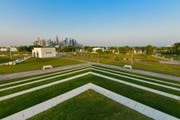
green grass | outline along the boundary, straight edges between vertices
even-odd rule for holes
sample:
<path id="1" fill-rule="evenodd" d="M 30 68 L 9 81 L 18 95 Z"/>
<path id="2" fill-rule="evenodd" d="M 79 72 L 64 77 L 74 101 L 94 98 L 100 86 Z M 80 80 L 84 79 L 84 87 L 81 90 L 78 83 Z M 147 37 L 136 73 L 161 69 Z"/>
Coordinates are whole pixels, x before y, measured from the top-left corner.
<path id="1" fill-rule="evenodd" d="M 20 87 L 14 88 L 8 90 L 2 91 L 0 92 L 0 96 L 4 96 L 10 94 L 20 91 L 28 89 L 42 85 L 52 82 L 54 82 L 65 78 L 75 76 L 73 75 L 78 75 L 78 74 L 87 72 L 90 70 L 84 70 L 86 71 L 76 72 L 78 73 L 73 73 L 69 75 L 66 75 L 59 77 L 54 78 L 47 80 L 35 83 L 29 84 L 30 85 L 25 85 Z M 169 89 L 167 88 L 160 87 L 155 85 L 153 85 L 146 83 L 141 82 L 129 79 L 130 78 L 126 78 L 114 75 L 109 74 L 102 72 L 96 71 L 98 70 L 92 70 L 95 71 L 97 73 L 103 74 L 111 77 L 119 79 L 125 81 L 133 83 L 147 87 L 162 91 L 172 94 L 176 95 L 180 95 L 180 93 L 178 91 Z M 14 84 L 1 87 L 0 88 L 4 88 L 20 84 L 27 83 L 29 82 L 38 80 L 39 79 L 34 79 L 32 80 L 23 82 Z M 63 73 L 56 74 L 56 75 L 60 75 L 65 73 L 69 73 L 65 71 L 63 71 Z M 108 71 L 111 73 L 119 74 L 120 73 L 116 72 Z M 99 69 L 104 67 L 100 67 L 100 68 L 97 69 L 100 70 L 102 69 Z M 77 70 L 72 70 L 72 72 L 75 71 Z M 43 77 L 41 79 L 45 78 L 47 77 Z M 55 75 L 51 75 L 51 77 L 53 76 Z M 80 70 L 79 68 L 78 70 Z M 49 75 L 48 77 L 50 77 Z M 149 81 L 148 79 L 147 81 Z M 162 84 L 161 82 L 160 84 Z"/>
<path id="2" fill-rule="evenodd" d="M 180 61 L 180 55 L 173 55 L 163 54 L 164 57 L 169 59 L 173 58 L 173 60 L 177 60 Z"/>
<path id="3" fill-rule="evenodd" d="M 10 61 L 11 59 L 8 57 L 0 57 L 0 63 L 5 63 Z"/>
<path id="4" fill-rule="evenodd" d="M 180 110 L 180 102 L 176 100 L 166 97 L 153 93 L 140 89 L 139 89 L 129 86 L 119 83 L 111 81 L 106 79 L 91 75 L 88 75 L 83 77 L 66 82 L 35 91 L 30 93 L 25 94 L 9 99 L 0 102 L 0 118 L 7 116 L 22 110 L 26 108 L 28 108 L 32 106 L 47 100 L 56 96 L 64 93 L 71 90 L 88 83 L 93 83 L 109 90 L 132 99 L 141 103 L 149 106 L 169 114 L 180 118 L 180 114 L 179 116 Z"/>
<path id="5" fill-rule="evenodd" d="M 79 64 L 80 62 L 73 60 L 69 60 L 61 58 L 31 58 L 24 62 L 23 63 L 12 66 L 0 66 L 0 74 L 7 74 L 21 72 L 33 70 L 43 69 L 41 68 L 45 65 L 52 65 L 53 67 L 62 66 L 68 65 Z"/>
<path id="6" fill-rule="evenodd" d="M 77 72 L 78 73 L 73 73 L 69 75 L 65 75 L 60 77 L 55 78 L 43 81 L 34 83 L 28 85 L 20 86 L 22 87 L 13 88 L 8 90 L 2 91 L 0 91 L 0 97 L 11 94 L 24 90 L 32 88 L 46 84 L 53 82 L 59 81 L 63 79 L 67 78 L 80 74 L 88 72 L 86 69 L 85 71 Z"/>
<path id="7" fill-rule="evenodd" d="M 56 106 L 31 118 L 29 120 L 75 120 L 83 120 L 81 119 L 90 120 L 136 120 L 147 120 L 151 119 L 137 112 L 126 107 L 107 98 L 91 90 L 89 90 L 75 97 Z"/>
<path id="8" fill-rule="evenodd" d="M 81 56 L 93 58 L 98 58 L 113 59 L 119 60 L 126 59 L 130 59 L 132 56 L 132 55 L 130 54 L 125 54 L 121 53 L 119 54 L 105 53 L 97 54 L 99 53 L 78 53 L 77 56 Z M 136 61 L 137 60 L 149 62 L 158 62 L 163 60 L 163 59 L 155 57 L 150 55 L 140 54 L 137 54 L 133 55 L 133 57 Z"/>
<path id="9" fill-rule="evenodd" d="M 92 71 L 95 71 L 97 73 L 103 74 L 103 75 L 114 78 L 124 81 L 131 83 L 137 84 L 138 85 L 143 86 L 157 90 L 162 91 L 166 93 L 174 94 L 175 95 L 180 96 L 180 92 L 176 90 L 174 90 L 167 88 L 155 85 L 154 85 L 147 83 L 141 82 L 134 80 L 122 77 L 114 75 L 107 73 L 102 72 L 94 70 Z"/>
<path id="10" fill-rule="evenodd" d="M 35 81 L 37 80 L 46 78 L 56 76 L 54 75 L 66 74 L 64 73 L 74 72 L 78 70 L 83 70 L 81 69 L 90 68 L 88 67 L 79 67 L 81 68 L 68 69 L 60 71 L 52 72 L 43 74 L 30 76 L 26 77 L 19 78 L 8 80 L 0 81 L 0 85 L 3 85 L 5 86 L 0 86 L 0 89 L 12 86 L 21 84 Z M 17 83 L 12 83 L 14 82 L 19 82 Z M 3 84 L 8 84 L 10 85 L 5 85 Z M 23 80 L 27 80 L 28 81 L 23 81 Z M 28 80 L 29 79 L 31 80 Z"/>
<path id="11" fill-rule="evenodd" d="M 170 86 L 180 88 L 179 86 L 177 86 L 180 85 L 180 81 L 171 80 L 167 79 L 161 78 L 150 76 L 145 75 L 132 72 L 128 71 L 124 71 L 111 68 L 110 69 L 106 67 L 102 66 L 93 65 L 93 69 L 95 67 L 97 69 L 103 70 L 106 69 L 104 70 L 110 72 L 115 73 L 120 75 L 124 75 L 126 76 L 140 79 L 146 81 L 148 81 L 161 84 Z M 162 83 L 164 82 L 168 82 L 173 83 L 178 85 L 175 85 L 174 85 L 167 83 Z M 159 81 L 149 80 L 152 78 L 153 79 L 159 80 Z M 132 76 L 134 75 L 139 75 L 137 76 Z M 162 82 L 159 82 L 160 80 Z M 149 77 L 150 79 L 148 79 Z M 127 75 L 128 74 L 130 75 Z"/>
<path id="12" fill-rule="evenodd" d="M 119 60 L 107 58 L 98 57 L 96 58 L 92 58 L 88 56 L 81 57 L 77 56 L 72 57 L 73 59 L 84 60 L 88 61 L 97 62 L 105 64 L 114 65 L 123 67 L 126 64 L 131 64 L 134 69 L 136 69 L 148 71 L 164 74 L 176 76 L 180 76 L 180 65 L 165 64 L 161 64 L 157 62 L 150 62 L 145 60 L 143 61 L 139 61 L 133 62 L 133 63 L 132 65 L 130 61 Z"/>

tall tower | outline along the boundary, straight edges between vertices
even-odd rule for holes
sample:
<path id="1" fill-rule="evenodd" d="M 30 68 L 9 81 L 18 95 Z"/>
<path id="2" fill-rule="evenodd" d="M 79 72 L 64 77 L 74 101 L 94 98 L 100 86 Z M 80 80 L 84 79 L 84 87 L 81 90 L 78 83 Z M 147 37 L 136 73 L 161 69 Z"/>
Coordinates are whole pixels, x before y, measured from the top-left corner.
<path id="1" fill-rule="evenodd" d="M 40 36 L 38 36 L 37 39 L 37 41 L 41 41 Z"/>
<path id="2" fill-rule="evenodd" d="M 56 45 L 59 45 L 60 44 L 58 36 L 56 36 Z"/>

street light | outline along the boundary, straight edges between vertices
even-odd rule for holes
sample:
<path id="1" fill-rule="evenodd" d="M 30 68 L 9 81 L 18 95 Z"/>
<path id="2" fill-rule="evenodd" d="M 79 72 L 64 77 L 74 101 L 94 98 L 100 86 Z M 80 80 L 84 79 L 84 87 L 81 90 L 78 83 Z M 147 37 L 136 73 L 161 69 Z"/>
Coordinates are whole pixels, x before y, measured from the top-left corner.
<path id="1" fill-rule="evenodd" d="M 9 48 L 10 54 L 10 58 L 12 61 L 12 55 L 11 48 Z"/>

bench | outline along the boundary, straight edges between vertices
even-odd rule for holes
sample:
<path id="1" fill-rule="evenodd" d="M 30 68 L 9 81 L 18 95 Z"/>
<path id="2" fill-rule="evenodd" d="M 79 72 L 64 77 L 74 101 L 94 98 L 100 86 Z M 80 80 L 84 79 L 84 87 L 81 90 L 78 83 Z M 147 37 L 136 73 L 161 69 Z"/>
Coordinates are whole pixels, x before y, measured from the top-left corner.
<path id="1" fill-rule="evenodd" d="M 124 65 L 123 68 L 130 69 L 131 71 L 132 67 L 131 65 L 130 65 Z"/>
<path id="2" fill-rule="evenodd" d="M 45 65 L 45 67 L 44 65 L 42 69 L 44 70 L 51 69 L 54 67 L 51 65 Z"/>

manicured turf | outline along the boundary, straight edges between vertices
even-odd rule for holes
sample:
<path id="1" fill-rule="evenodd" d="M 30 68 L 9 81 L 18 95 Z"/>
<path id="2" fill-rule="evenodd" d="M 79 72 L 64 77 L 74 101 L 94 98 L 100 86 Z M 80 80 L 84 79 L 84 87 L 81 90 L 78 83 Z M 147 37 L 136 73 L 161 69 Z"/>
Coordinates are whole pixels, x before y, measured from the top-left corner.
<path id="1" fill-rule="evenodd" d="M 129 86 L 119 83 L 111 81 L 110 80 L 91 75 L 89 75 L 76 79 L 63 83 L 52 86 L 39 90 L 29 93 L 25 94 L 9 99 L 0 102 L 0 118 L 7 116 L 22 110 L 25 109 L 54 97 L 76 88 L 90 82 L 100 86 L 114 92 L 132 99 L 141 103 L 152 107 L 161 111 L 180 118 L 180 114 L 179 116 L 180 110 L 180 102 L 176 100 L 166 97 L 153 93 L 139 89 Z"/>
<path id="2" fill-rule="evenodd" d="M 168 93 L 180 96 L 180 92 L 176 90 L 174 90 L 167 88 L 162 87 L 155 85 L 154 85 L 147 83 L 137 81 L 130 79 L 125 78 L 114 75 L 109 74 L 107 73 L 101 72 L 94 70 L 96 73 L 99 73 L 110 77 L 122 80 L 127 82 L 134 83 L 138 85 L 144 86 L 150 88 L 162 91 Z"/>
<path id="3" fill-rule="evenodd" d="M 88 70 L 84 70 L 86 71 L 76 72 L 78 73 L 73 73 L 68 75 L 64 75 L 61 77 L 59 77 L 43 81 L 34 83 L 28 85 L 20 86 L 22 87 L 13 88 L 8 90 L 2 91 L 0 91 L 0 97 L 14 93 L 24 90 L 32 88 L 46 84 L 57 81 L 70 77 L 83 73 L 88 72 Z"/>
<path id="4" fill-rule="evenodd" d="M 157 62 L 151 62 L 151 60 L 149 61 L 145 59 L 143 61 L 139 61 L 133 62 L 132 67 L 133 65 L 133 68 L 141 70 L 150 71 L 164 74 L 176 76 L 180 76 L 180 67 L 179 65 L 165 64 L 161 64 Z M 71 57 L 71 58 L 79 60 L 83 60 L 95 62 L 99 62 L 100 63 L 114 65 L 123 67 L 121 66 L 124 66 L 126 64 L 131 64 L 131 62 L 130 61 L 118 60 L 120 59 L 116 60 L 113 55 L 109 58 L 106 58 L 99 56 L 95 58 L 88 56 L 73 56 L 75 57 Z"/>
<path id="5" fill-rule="evenodd" d="M 82 119 L 89 120 L 135 120 L 147 120 L 151 119 L 137 112 L 126 107 L 107 98 L 91 90 L 89 90 L 75 97 L 56 106 L 51 109 L 50 109 L 31 118 L 29 119 L 32 120 L 84 120 Z"/>
<path id="6" fill-rule="evenodd" d="M 10 61 L 11 59 L 8 57 L 0 57 L 0 63 L 5 63 Z"/>
<path id="7" fill-rule="evenodd" d="M 25 83 L 36 81 L 42 79 L 57 76 L 55 75 L 60 75 L 71 72 L 74 72 L 78 70 L 82 70 L 84 68 L 90 68 L 88 67 L 81 67 L 72 69 L 66 70 L 64 70 L 56 72 L 49 73 L 45 74 L 30 76 L 22 78 L 18 78 L 10 80 L 8 80 L 0 81 L 0 85 L 4 85 L 2 86 L 0 86 L 0 90 L 2 88 L 6 88 L 12 86 Z M 6 84 L 8 85 L 5 85 Z"/>
<path id="8" fill-rule="evenodd" d="M 0 66 L 0 74 L 8 74 L 12 73 L 21 72 L 33 70 L 43 69 L 41 68 L 45 65 L 52 65 L 53 67 L 62 66 L 75 64 L 79 64 L 80 62 L 74 60 L 70 60 L 61 58 L 31 58 L 24 62 L 23 63 L 12 66 Z"/>
<path id="9" fill-rule="evenodd" d="M 136 74 L 123 71 L 121 71 L 113 69 L 108 69 L 104 67 L 99 67 L 99 66 L 97 67 L 95 66 L 91 67 L 99 70 L 101 70 L 112 73 L 125 76 L 128 77 L 140 79 L 144 81 L 156 83 L 169 86 L 177 88 L 180 88 L 180 83 L 179 81 L 169 80 L 165 79 L 167 80 L 163 79 L 153 78 L 146 76 Z M 139 76 L 136 76 L 137 75 Z"/>
<path id="10" fill-rule="evenodd" d="M 172 59 L 176 60 L 180 61 L 180 55 L 173 55 L 163 54 L 164 57 L 169 59 L 174 58 Z"/>
<path id="11" fill-rule="evenodd" d="M 95 67 L 103 68 L 111 70 L 117 71 L 118 74 L 121 74 L 118 72 L 122 72 L 127 73 L 132 75 L 123 74 L 127 76 L 135 75 L 142 76 L 140 77 L 136 77 L 134 78 L 138 78 L 142 79 L 141 77 L 145 77 L 150 78 L 151 78 L 159 80 L 173 83 L 180 84 L 180 81 L 171 80 L 163 78 L 161 78 L 153 76 L 148 75 L 140 74 L 133 72 L 129 71 L 131 70 L 127 71 L 120 70 L 113 68 L 109 68 L 102 66 L 96 65 L 92 65 Z M 144 78 L 144 79 L 145 81 L 146 79 Z M 148 80 L 149 80 L 148 78 L 147 81 Z"/>

